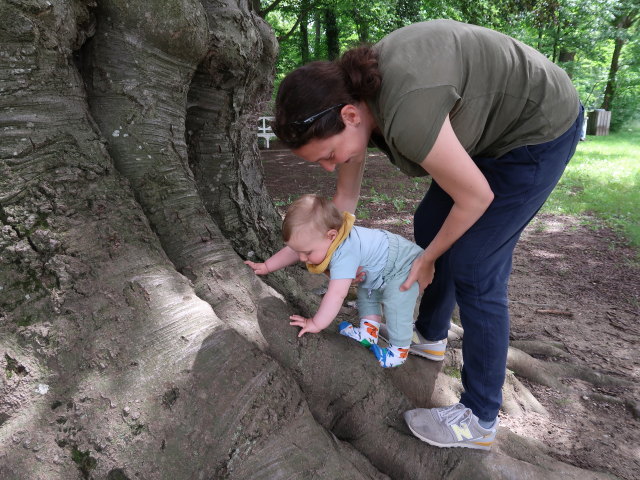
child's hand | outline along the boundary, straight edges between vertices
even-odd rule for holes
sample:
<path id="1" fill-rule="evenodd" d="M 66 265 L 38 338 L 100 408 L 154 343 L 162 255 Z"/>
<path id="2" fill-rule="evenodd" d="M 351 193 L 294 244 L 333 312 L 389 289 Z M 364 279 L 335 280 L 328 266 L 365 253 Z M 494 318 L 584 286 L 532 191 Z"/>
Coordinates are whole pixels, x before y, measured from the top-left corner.
<path id="1" fill-rule="evenodd" d="M 312 319 L 310 319 L 297 315 L 293 315 L 289 317 L 291 321 L 290 325 L 302 327 L 298 335 L 299 338 L 306 333 L 319 333 L 322 329 L 316 326 Z"/>
<path id="2" fill-rule="evenodd" d="M 245 264 L 249 266 L 253 270 L 255 274 L 260 275 L 265 275 L 269 273 L 270 273 L 265 263 L 256 263 L 246 260 L 248 261 L 244 261 Z"/>

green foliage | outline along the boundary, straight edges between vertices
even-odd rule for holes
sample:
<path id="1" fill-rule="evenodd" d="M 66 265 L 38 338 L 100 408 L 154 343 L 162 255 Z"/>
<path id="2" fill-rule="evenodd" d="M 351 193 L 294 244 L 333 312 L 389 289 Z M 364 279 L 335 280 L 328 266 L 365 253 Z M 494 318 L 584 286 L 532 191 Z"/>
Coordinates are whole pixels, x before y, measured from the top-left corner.
<path id="1" fill-rule="evenodd" d="M 625 131 L 633 122 L 640 119 L 640 71 L 633 72 L 626 70 L 618 74 L 616 95 L 615 96 L 612 109 L 611 130 L 613 132 Z"/>
<path id="2" fill-rule="evenodd" d="M 621 62 L 622 66 L 618 72 L 616 80 L 616 94 L 613 101 L 611 127 L 612 132 L 625 131 L 632 124 L 636 121 L 640 120 L 640 41 L 634 41 L 629 43 L 623 52 Z"/>
<path id="3" fill-rule="evenodd" d="M 454 366 L 445 366 L 443 370 L 445 374 L 453 378 L 460 379 L 461 379 L 461 374 L 460 369 Z"/>
<path id="4" fill-rule="evenodd" d="M 72 460 L 77 464 L 79 469 L 82 474 L 83 478 L 91 478 L 91 471 L 95 469 L 97 465 L 97 460 L 91 456 L 89 450 L 85 451 L 81 451 L 75 447 L 72 449 L 71 456 Z"/>
<path id="5" fill-rule="evenodd" d="M 5 353 L 5 361 L 6 363 L 5 372 L 7 379 L 11 379 L 14 373 L 20 376 L 24 376 L 28 373 L 26 368 L 15 359 L 9 355 Z"/>
<path id="6" fill-rule="evenodd" d="M 614 40 L 623 36 L 626 41 L 623 47 L 616 76 L 612 113 L 612 130 L 621 129 L 640 114 L 640 42 L 637 0 L 397 0 L 393 2 L 376 0 L 365 2 L 361 0 L 276 0 L 276 2 L 262 2 L 261 7 L 266 19 L 273 27 L 279 40 L 280 52 L 276 69 L 275 91 L 280 81 L 289 71 L 302 64 L 302 59 L 320 60 L 329 58 L 330 45 L 327 41 L 326 11 L 330 10 L 335 16 L 340 52 L 362 42 L 374 43 L 395 29 L 411 23 L 438 18 L 448 18 L 492 28 L 512 36 L 537 49 L 564 68 L 570 75 L 587 110 L 601 107 L 614 51 Z M 620 21 L 625 15 L 632 20 L 628 27 L 620 28 Z"/>
<path id="7" fill-rule="evenodd" d="M 397 212 L 400 212 L 404 210 L 406 205 L 405 199 L 397 197 L 398 198 L 393 198 L 392 203 Z"/>
<path id="8" fill-rule="evenodd" d="M 369 207 L 359 206 L 356 212 L 357 219 L 362 220 L 371 218 L 371 213 Z"/>

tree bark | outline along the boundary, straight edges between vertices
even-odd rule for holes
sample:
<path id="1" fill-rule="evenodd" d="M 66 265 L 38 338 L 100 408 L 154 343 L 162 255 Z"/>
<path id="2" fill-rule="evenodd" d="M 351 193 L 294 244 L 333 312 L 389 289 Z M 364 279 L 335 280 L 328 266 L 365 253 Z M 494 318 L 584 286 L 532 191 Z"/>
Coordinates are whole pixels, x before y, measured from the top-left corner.
<path id="1" fill-rule="evenodd" d="M 321 48 L 322 26 L 322 20 L 321 15 L 319 10 L 314 13 L 314 47 L 313 51 L 315 60 L 319 60 L 321 57 Z"/>
<path id="2" fill-rule="evenodd" d="M 626 37 L 626 33 L 631 26 L 638 20 L 638 8 L 635 7 L 624 13 L 617 16 L 613 22 L 614 30 L 616 34 L 614 41 L 614 49 L 612 56 L 607 83 L 605 89 L 603 101 L 600 108 L 610 111 L 614 101 L 616 90 L 616 79 L 619 68 L 619 62 L 622 50 L 627 41 Z"/>
<path id="3" fill-rule="evenodd" d="M 365 44 L 370 42 L 370 36 L 369 19 L 361 14 L 358 8 L 353 8 L 352 11 L 353 17 L 355 20 L 356 27 L 358 34 L 358 38 L 359 42 Z"/>
<path id="4" fill-rule="evenodd" d="M 195 48 L 186 49 L 190 57 L 179 60 L 170 56 L 174 43 L 153 37 L 160 23 L 149 22 L 147 32 L 140 32 L 140 21 L 129 23 L 134 30 L 121 30 L 128 19 L 119 18 L 114 4 L 102 4 L 97 13 L 110 22 L 98 26 L 95 42 L 83 55 L 103 54 L 101 94 L 93 98 L 94 112 L 100 99 L 109 110 L 100 120 L 110 135 L 116 129 L 132 138 L 158 162 L 142 174 L 131 164 L 135 159 L 123 141 L 108 144 L 130 181 L 116 171 L 88 111 L 81 79 L 72 62 L 72 50 L 87 35 L 75 25 L 91 25 L 91 14 L 81 2 L 36 9 L 36 5 L 2 6 L 4 56 L 13 68 L 2 68 L 2 84 L 13 87 L 1 100 L 14 127 L 2 133 L 0 278 L 2 287 L 2 357 L 15 373 L 1 383 L 0 477 L 16 479 L 141 478 L 273 478 L 274 469 L 290 472 L 311 472 L 322 478 L 383 478 L 350 446 L 337 442 L 312 419 L 298 386 L 280 366 L 230 327 L 195 292 L 193 284 L 175 270 L 178 263 L 185 268 L 193 257 L 162 232 L 170 230 L 166 212 L 179 210 L 170 190 L 175 188 L 181 196 L 193 188 L 188 176 L 177 173 L 176 159 L 185 161 L 184 139 L 170 127 L 178 98 L 157 82 L 183 79 L 196 64 Z M 245 294 L 226 269 L 231 269 L 231 248 L 222 246 L 228 258 L 200 256 L 237 302 Z M 134 77 L 116 78 L 115 62 L 98 42 L 122 34 L 114 43 L 125 69 L 135 68 L 134 53 L 151 53 L 148 65 Z M 245 286 L 254 300 L 265 294 L 265 288 L 251 276 Z M 157 138 L 147 133 L 164 113 L 167 125 L 158 125 Z M 167 9 L 167 17 L 186 18 L 188 12 Z M 193 225 L 173 221 L 176 235 Z M 153 176 L 156 169 L 166 175 L 164 185 Z M 164 88 L 168 102 L 155 101 Z M 155 197 L 159 208 L 143 204 Z M 135 115 L 145 106 L 148 119 Z M 220 312 L 230 307 L 211 301 Z M 148 182 L 159 182 L 155 195 Z M 129 5 L 134 10 L 145 11 L 144 5 Z M 127 93 L 142 105 L 128 102 Z M 117 118 L 126 109 L 130 117 Z M 171 152 L 160 150 L 170 144 Z"/>
<path id="5" fill-rule="evenodd" d="M 575 59 L 576 53 L 575 51 L 569 51 L 561 48 L 559 55 L 558 61 L 562 66 L 566 72 L 570 79 L 573 77 Z"/>
<path id="6" fill-rule="evenodd" d="M 335 60 L 340 55 L 339 46 L 339 34 L 337 20 L 335 12 L 333 9 L 328 7 L 324 11 L 324 20 L 326 40 L 328 60 Z"/>
<path id="7" fill-rule="evenodd" d="M 301 63 L 304 64 L 308 63 L 310 61 L 309 38 L 308 28 L 309 18 L 309 0 L 303 0 L 301 4 L 302 16 L 300 23 L 300 45 Z"/>
<path id="8" fill-rule="evenodd" d="M 612 56 L 608 77 L 604 93 L 603 101 L 600 108 L 609 111 L 611 111 L 616 90 L 616 79 L 619 68 L 619 61 L 621 52 L 625 42 L 622 38 L 616 38 L 614 44 L 614 49 Z"/>

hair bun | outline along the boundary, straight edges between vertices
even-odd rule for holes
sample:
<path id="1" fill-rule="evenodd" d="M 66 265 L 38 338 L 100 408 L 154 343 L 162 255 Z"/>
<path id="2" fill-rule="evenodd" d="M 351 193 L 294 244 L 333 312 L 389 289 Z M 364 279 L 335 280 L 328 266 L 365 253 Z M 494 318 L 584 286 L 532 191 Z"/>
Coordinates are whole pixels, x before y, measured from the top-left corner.
<path id="1" fill-rule="evenodd" d="M 345 81 L 348 91 L 354 99 L 359 100 L 375 97 L 380 87 L 382 81 L 382 77 L 378 67 L 378 56 L 374 49 L 370 46 L 360 46 L 345 52 L 340 59 L 336 61 L 345 76 Z"/>

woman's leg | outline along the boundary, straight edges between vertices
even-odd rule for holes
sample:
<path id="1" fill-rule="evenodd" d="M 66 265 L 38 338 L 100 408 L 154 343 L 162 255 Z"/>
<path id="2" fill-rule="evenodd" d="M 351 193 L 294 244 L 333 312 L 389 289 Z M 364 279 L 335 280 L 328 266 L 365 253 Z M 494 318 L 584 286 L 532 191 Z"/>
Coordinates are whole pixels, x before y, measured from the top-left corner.
<path id="1" fill-rule="evenodd" d="M 507 299 L 507 285 L 511 270 L 513 250 L 523 230 L 543 204 L 557 183 L 574 151 L 580 135 L 581 115 L 574 125 L 558 139 L 544 144 L 518 148 L 499 158 L 473 158 L 487 179 L 495 195 L 494 200 L 483 216 L 449 250 L 449 271 L 453 279 L 456 300 L 459 306 L 462 325 L 464 329 L 462 382 L 465 390 L 460 401 L 482 420 L 489 421 L 496 417 L 502 400 L 501 391 L 505 376 L 509 334 L 509 321 Z"/>

